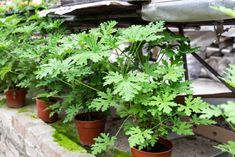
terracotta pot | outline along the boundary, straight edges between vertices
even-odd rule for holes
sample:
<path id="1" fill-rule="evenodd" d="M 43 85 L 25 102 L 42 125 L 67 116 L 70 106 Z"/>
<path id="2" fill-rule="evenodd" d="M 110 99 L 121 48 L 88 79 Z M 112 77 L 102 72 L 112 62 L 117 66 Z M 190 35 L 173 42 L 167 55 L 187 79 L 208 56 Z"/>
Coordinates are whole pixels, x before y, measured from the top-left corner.
<path id="1" fill-rule="evenodd" d="M 58 114 L 56 113 L 51 117 L 50 118 L 50 113 L 53 111 L 50 109 L 48 109 L 48 105 L 49 106 L 58 102 L 58 100 L 53 101 L 49 102 L 39 99 L 36 99 L 37 115 L 40 119 L 47 123 L 52 123 L 58 120 Z"/>
<path id="2" fill-rule="evenodd" d="M 94 138 L 98 137 L 103 131 L 104 133 L 105 125 L 105 118 L 104 118 L 97 113 L 90 113 L 92 118 L 94 118 L 94 120 L 90 121 L 86 120 L 87 116 L 88 118 L 88 113 L 82 113 L 84 114 L 80 114 L 75 117 L 75 121 L 77 129 L 80 139 L 80 143 L 83 145 L 90 146 L 95 143 Z"/>
<path id="3" fill-rule="evenodd" d="M 139 150 L 135 148 L 131 148 L 131 152 L 133 156 L 134 157 L 171 157 L 172 150 L 173 146 L 172 142 L 166 139 L 160 138 L 157 145 L 159 150 L 158 151 L 156 147 L 156 152 L 139 151 Z"/>
<path id="4" fill-rule="evenodd" d="M 26 97 L 27 91 L 24 89 L 11 89 L 13 90 L 9 90 L 4 93 L 6 97 L 6 100 L 8 107 L 15 108 L 19 108 L 25 106 L 26 102 Z"/>

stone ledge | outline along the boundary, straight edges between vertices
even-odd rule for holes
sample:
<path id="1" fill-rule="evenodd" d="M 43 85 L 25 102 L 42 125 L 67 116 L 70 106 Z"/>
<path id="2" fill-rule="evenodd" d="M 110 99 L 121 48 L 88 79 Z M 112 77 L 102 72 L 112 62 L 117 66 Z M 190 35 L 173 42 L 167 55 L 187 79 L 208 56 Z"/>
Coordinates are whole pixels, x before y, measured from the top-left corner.
<path id="1" fill-rule="evenodd" d="M 54 128 L 40 120 L 35 118 L 35 111 L 34 107 L 30 107 L 30 112 L 19 113 L 19 109 L 12 109 L 5 107 L 0 107 L 0 156 L 3 157 L 95 157 L 89 154 L 71 152 L 63 148 L 53 141 L 53 133 L 55 130 Z"/>

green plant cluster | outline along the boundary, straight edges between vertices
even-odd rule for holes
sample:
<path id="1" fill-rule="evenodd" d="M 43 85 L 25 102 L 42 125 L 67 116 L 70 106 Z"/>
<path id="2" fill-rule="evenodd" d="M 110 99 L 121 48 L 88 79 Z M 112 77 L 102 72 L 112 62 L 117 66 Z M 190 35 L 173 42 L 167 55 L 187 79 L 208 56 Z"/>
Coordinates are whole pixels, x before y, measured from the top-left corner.
<path id="1" fill-rule="evenodd" d="M 229 128 L 233 131 L 235 131 L 235 102 L 231 101 L 229 101 L 225 104 L 224 104 L 216 106 L 211 106 L 205 110 L 204 109 L 204 113 L 200 117 L 207 118 L 223 117 L 228 124 Z M 225 78 L 224 79 L 231 87 L 235 88 L 235 65 L 230 65 L 228 69 L 227 70 L 227 74 Z M 235 142 L 233 141 L 229 141 L 225 144 L 221 144 L 215 147 L 225 152 L 226 152 L 230 153 L 233 157 L 235 154 Z"/>
<path id="2" fill-rule="evenodd" d="M 0 28 L 1 32 L 0 43 L 0 52 L 1 56 L 0 67 L 0 81 L 1 85 L 0 88 L 0 92 L 6 89 L 25 88 L 29 88 L 35 86 L 36 81 L 36 77 L 35 72 L 39 63 L 43 60 L 43 56 L 48 53 L 49 48 L 48 41 L 53 36 L 61 33 L 63 29 L 59 29 L 63 21 L 57 20 L 53 20 L 49 18 L 42 18 L 37 14 L 33 14 L 32 16 L 30 12 L 26 12 L 23 14 L 14 14 L 10 16 L 4 16 L 0 18 Z"/>
<path id="3" fill-rule="evenodd" d="M 43 0 L 36 2 L 33 0 L 12 0 L 8 2 L 6 0 L 5 2 L 6 4 L 1 6 L 0 9 L 0 14 L 5 15 L 11 14 L 15 14 L 17 13 L 22 14 L 28 11 L 35 12 L 33 11 L 41 9 L 45 9 L 52 3 L 54 3 L 50 0 Z"/>
<path id="4" fill-rule="evenodd" d="M 111 107 L 116 109 L 117 114 L 125 120 L 117 131 L 116 135 L 110 136 L 102 132 L 101 136 L 96 138 L 96 144 L 93 145 L 92 152 L 94 155 L 101 153 L 114 144 L 118 134 L 123 128 L 125 133 L 129 138 L 129 143 L 131 147 L 135 147 L 141 150 L 151 151 L 160 137 L 166 137 L 169 132 L 173 131 L 179 134 L 192 135 L 192 126 L 195 124 L 211 124 L 215 123 L 206 116 L 206 112 L 210 109 L 208 104 L 204 102 L 199 98 L 191 97 L 190 82 L 184 80 L 184 72 L 182 59 L 184 55 L 196 51 L 191 48 L 187 38 L 172 33 L 165 29 L 163 21 L 152 23 L 145 26 L 139 25 L 134 25 L 127 28 L 117 28 L 117 23 L 113 21 L 103 23 L 97 28 L 75 34 L 67 35 L 66 30 L 61 27 L 63 21 L 46 18 L 40 18 L 37 14 L 31 15 L 28 11 L 22 15 L 14 15 L 0 18 L 0 25 L 1 32 L 0 41 L 0 53 L 2 57 L 0 61 L 0 76 L 1 90 L 7 89 L 24 88 L 35 88 L 40 89 L 38 97 L 49 100 L 52 97 L 59 97 L 64 100 L 49 107 L 55 112 L 65 111 L 65 115 L 64 122 L 71 122 L 78 113 L 87 112 L 87 113 L 96 112 L 108 112 Z M 176 99 L 179 94 L 187 94 L 184 104 L 177 103 Z M 89 115 L 86 120 L 93 120 L 93 116 Z M 183 117 L 190 117 L 187 121 Z"/>
<path id="5" fill-rule="evenodd" d="M 83 112 L 92 112 L 96 111 L 105 112 L 111 107 L 115 108 L 119 116 L 125 119 L 115 136 L 111 137 L 107 134 L 102 134 L 96 139 L 96 143 L 92 149 L 92 154 L 98 154 L 105 150 L 110 146 L 114 145 L 116 137 L 122 128 L 129 137 L 129 143 L 131 147 L 137 147 L 142 150 L 143 149 L 151 150 L 157 142 L 159 137 L 166 137 L 170 131 L 174 131 L 179 134 L 192 135 L 192 126 L 195 124 L 212 124 L 214 122 L 205 118 L 198 117 L 210 106 L 199 98 L 187 97 L 184 104 L 180 104 L 176 102 L 177 95 L 184 93 L 189 95 L 192 93 L 190 89 L 190 82 L 184 80 L 184 74 L 182 58 L 185 54 L 193 52 L 196 50 L 191 48 L 187 39 L 165 30 L 163 22 L 154 23 L 144 26 L 137 25 L 126 28 L 116 28 L 117 23 L 113 21 L 102 23 L 98 28 L 77 34 L 73 34 L 62 38 L 54 49 L 55 54 L 47 57 L 47 62 L 40 65 L 37 77 L 40 79 L 55 80 L 61 81 L 68 92 L 63 95 L 64 99 L 63 103 L 57 104 L 52 106 L 55 112 L 66 110 L 65 122 L 71 121 L 76 114 Z M 152 62 L 153 54 L 152 49 L 158 47 L 156 58 Z M 189 121 L 182 120 L 184 116 L 191 117 Z"/>

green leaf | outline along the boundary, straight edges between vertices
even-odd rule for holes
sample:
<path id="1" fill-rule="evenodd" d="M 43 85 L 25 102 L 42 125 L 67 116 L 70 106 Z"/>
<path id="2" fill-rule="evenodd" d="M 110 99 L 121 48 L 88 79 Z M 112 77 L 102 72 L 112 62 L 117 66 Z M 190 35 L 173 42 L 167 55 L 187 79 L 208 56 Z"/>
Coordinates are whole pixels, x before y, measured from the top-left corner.
<path id="1" fill-rule="evenodd" d="M 230 85 L 235 88 L 235 65 L 229 65 L 229 68 L 227 68 L 226 76 L 224 80 Z"/>
<path id="2" fill-rule="evenodd" d="M 234 124 L 235 124 L 235 113 L 234 115 L 235 111 L 235 103 L 231 101 L 230 101 L 226 104 L 224 104 L 219 107 L 223 110 L 225 117 L 226 115 L 226 121 L 230 122 Z"/>
<path id="3" fill-rule="evenodd" d="M 12 67 L 10 66 L 12 65 L 7 65 L 3 67 L 0 69 L 0 78 L 3 80 L 6 74 L 10 72 L 11 72 Z"/>
<path id="4" fill-rule="evenodd" d="M 174 107 L 178 105 L 174 102 L 174 98 L 175 100 L 176 95 L 172 93 L 164 93 L 164 94 L 156 96 L 151 97 L 154 99 L 149 103 L 149 106 L 153 106 L 157 108 L 159 110 L 157 111 L 162 111 L 162 112 L 167 114 L 171 113 L 172 109 L 172 107 Z"/>
<path id="5" fill-rule="evenodd" d="M 107 150 L 108 148 L 109 147 L 114 145 L 115 143 L 116 137 L 111 137 L 110 139 L 109 134 L 101 133 L 101 135 L 99 137 L 95 138 L 95 144 L 92 145 L 91 151 L 93 155 L 96 155 L 101 153 Z"/>
<path id="6" fill-rule="evenodd" d="M 102 112 L 106 111 L 111 107 L 116 105 L 116 101 L 114 99 L 113 101 L 113 96 L 110 89 L 109 90 L 108 88 L 106 93 L 104 92 L 98 92 L 98 94 L 99 98 L 94 99 L 89 107 L 89 108 L 93 109 L 92 108 L 96 110 L 97 111 L 102 111 Z"/>
<path id="7" fill-rule="evenodd" d="M 169 65 L 168 63 L 164 62 L 164 65 L 158 67 L 158 70 L 156 72 L 158 76 L 162 76 L 163 78 L 164 83 L 165 81 L 169 81 L 176 82 L 181 80 L 184 73 L 184 69 L 181 67 L 177 65 L 173 64 L 174 65 Z"/>
<path id="8" fill-rule="evenodd" d="M 198 117 L 195 115 L 193 115 L 190 121 L 194 124 L 199 125 L 209 125 L 216 124 L 216 122 L 212 120 Z"/>
<path id="9" fill-rule="evenodd" d="M 105 78 L 104 77 L 105 81 L 104 85 L 114 84 L 114 89 L 113 93 L 116 94 L 117 94 L 122 97 L 125 101 L 129 101 L 133 99 L 139 92 L 142 88 L 141 83 L 149 81 L 145 75 L 141 73 L 135 72 L 129 72 L 126 77 L 122 75 L 117 72 L 110 72 Z"/>
<path id="10" fill-rule="evenodd" d="M 181 135 L 193 135 L 192 126 L 193 125 L 187 122 L 183 122 L 178 119 L 174 121 L 174 125 L 172 130 L 178 134 Z"/>
<path id="11" fill-rule="evenodd" d="M 198 98 L 192 98 L 194 97 L 190 96 L 186 98 L 185 101 L 185 105 L 180 105 L 180 107 L 178 109 L 179 112 L 184 112 L 185 115 L 189 116 L 193 113 L 191 112 L 200 113 L 204 111 L 204 109 L 208 108 L 209 104 L 208 106 L 208 103 L 204 102 L 201 98 L 197 97 Z"/>
<path id="12" fill-rule="evenodd" d="M 23 33 L 30 34 L 34 31 L 37 30 L 37 27 L 35 23 L 27 26 L 25 26 L 19 27 L 14 30 L 14 33 Z"/>
<path id="13" fill-rule="evenodd" d="M 233 141 L 228 141 L 228 143 L 226 144 L 221 144 L 215 147 L 217 148 L 224 152 L 227 152 L 233 155 L 234 157 L 235 153 L 235 142 Z"/>
<path id="14" fill-rule="evenodd" d="M 57 77 L 60 73 L 64 73 L 68 72 L 70 68 L 71 62 L 69 59 L 66 59 L 62 61 L 59 60 L 54 58 L 55 59 L 49 59 L 49 62 L 46 64 L 44 64 L 40 65 L 40 69 L 41 70 L 37 71 L 37 77 L 36 77 L 37 79 L 41 79 L 45 77 L 51 76 L 52 77 Z"/>
<path id="15" fill-rule="evenodd" d="M 130 135 L 129 136 L 128 140 L 131 148 L 132 147 L 140 146 L 144 145 L 146 141 L 151 140 L 152 138 L 153 131 L 150 129 L 141 130 L 138 126 L 136 127 L 131 127 L 127 132 L 126 130 L 126 135 Z"/>
<path id="16" fill-rule="evenodd" d="M 202 113 L 200 116 L 200 118 L 204 118 L 207 119 L 205 118 L 209 119 L 213 117 L 218 117 L 222 115 L 222 113 L 221 109 L 216 106 L 211 105 L 209 106 L 208 107 L 203 109 L 201 113 Z"/>
<path id="17" fill-rule="evenodd" d="M 66 123 L 71 122 L 78 113 L 83 109 L 82 104 L 78 104 L 80 103 L 72 105 L 71 106 L 70 104 L 66 110 L 66 116 L 63 122 Z"/>
<path id="18" fill-rule="evenodd" d="M 163 21 L 159 21 L 161 22 L 151 23 L 146 26 L 138 25 L 133 25 L 131 26 L 127 29 L 120 29 L 120 41 L 124 42 L 128 42 L 132 43 L 140 41 L 148 41 L 146 42 L 154 41 L 165 37 L 157 33 L 164 31 L 162 30 L 165 30 L 164 26 L 164 22 Z M 137 32 L 139 33 L 136 33 Z"/>
<path id="19" fill-rule="evenodd" d="M 143 109 L 141 105 L 136 104 L 132 104 L 130 109 L 126 112 L 128 112 L 128 114 L 133 115 L 135 115 L 139 117 L 140 118 L 141 118 L 147 115 L 149 113 L 147 111 Z"/>
<path id="20" fill-rule="evenodd" d="M 72 57 L 72 62 L 77 64 L 78 65 L 87 65 L 89 60 L 93 62 L 96 63 L 104 59 L 106 59 L 109 57 L 111 48 L 107 45 L 102 44 L 99 40 L 99 36 L 95 33 L 90 32 L 89 34 L 81 34 L 82 41 L 80 44 L 81 48 L 77 51 L 79 53 L 74 54 Z"/>
<path id="21" fill-rule="evenodd" d="M 65 71 L 66 72 L 62 74 L 65 75 L 66 78 L 68 82 L 72 82 L 77 79 L 83 77 L 89 76 L 89 75 L 93 74 L 93 70 L 92 72 L 91 67 L 77 66 L 72 66 L 67 72 Z"/>
<path id="22" fill-rule="evenodd" d="M 114 49 L 118 47 L 117 40 L 117 38 L 112 34 L 115 34 L 117 31 L 118 30 L 114 28 L 117 24 L 117 22 L 115 21 L 108 21 L 110 22 L 105 22 L 101 24 L 99 28 L 101 35 L 101 43 L 106 44 L 104 45 L 108 45 Z"/>

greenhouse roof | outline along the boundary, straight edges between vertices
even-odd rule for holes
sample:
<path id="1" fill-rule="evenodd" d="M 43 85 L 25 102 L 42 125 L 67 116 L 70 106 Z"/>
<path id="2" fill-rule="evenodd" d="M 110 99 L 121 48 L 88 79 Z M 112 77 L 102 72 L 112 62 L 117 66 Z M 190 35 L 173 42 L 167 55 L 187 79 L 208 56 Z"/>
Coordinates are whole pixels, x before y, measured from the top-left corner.
<path id="1" fill-rule="evenodd" d="M 149 4 L 143 3 L 142 5 L 136 4 L 132 4 L 127 2 L 114 0 L 108 0 L 106 1 L 102 1 L 90 3 L 80 4 L 76 4 L 58 7 L 40 12 L 41 16 L 52 15 L 72 15 L 76 16 L 79 20 L 87 19 L 91 21 L 101 19 L 127 19 L 136 21 L 140 22 L 153 21 L 163 20 L 167 22 L 176 23 L 192 23 L 211 21 L 215 21 L 220 22 L 226 20 L 233 19 L 230 17 L 223 13 L 212 8 L 212 6 L 222 6 L 233 9 L 235 6 L 235 1 L 231 0 L 223 0 L 225 1 L 217 0 L 162 0 L 152 0 Z"/>

